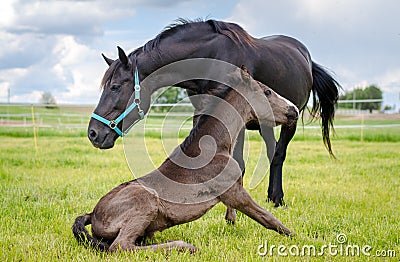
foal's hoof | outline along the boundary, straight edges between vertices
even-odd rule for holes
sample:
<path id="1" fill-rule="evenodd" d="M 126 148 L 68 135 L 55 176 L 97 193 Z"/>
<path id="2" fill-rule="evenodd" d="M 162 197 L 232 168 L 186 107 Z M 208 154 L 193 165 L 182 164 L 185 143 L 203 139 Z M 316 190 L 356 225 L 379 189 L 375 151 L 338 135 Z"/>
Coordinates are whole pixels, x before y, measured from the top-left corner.
<path id="1" fill-rule="evenodd" d="M 200 251 L 200 249 L 194 246 L 189 244 L 190 245 L 186 247 L 186 250 L 190 252 L 190 254 L 194 254 Z"/>
<path id="2" fill-rule="evenodd" d="M 236 217 L 236 213 L 235 209 L 229 208 L 227 208 L 226 212 L 225 219 L 227 223 L 227 224 L 232 225 L 235 223 Z"/>
<path id="3" fill-rule="evenodd" d="M 174 249 L 175 247 L 178 251 L 183 252 L 187 251 L 191 253 L 189 254 L 193 254 L 199 251 L 200 249 L 192 245 L 181 240 L 177 240 L 179 241 L 174 241 Z"/>
<path id="4" fill-rule="evenodd" d="M 278 232 L 283 235 L 290 237 L 292 237 L 296 235 L 296 233 L 292 231 L 291 231 L 287 228 L 283 226 L 282 226 L 278 228 Z"/>

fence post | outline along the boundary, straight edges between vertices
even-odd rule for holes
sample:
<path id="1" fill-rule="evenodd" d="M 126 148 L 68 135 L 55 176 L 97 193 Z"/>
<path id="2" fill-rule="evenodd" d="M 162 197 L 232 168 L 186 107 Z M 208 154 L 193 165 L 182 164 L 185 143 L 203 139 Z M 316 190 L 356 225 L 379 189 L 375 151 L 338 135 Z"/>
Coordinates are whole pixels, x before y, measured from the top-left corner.
<path id="1" fill-rule="evenodd" d="M 34 140 L 35 152 L 37 152 L 37 136 L 36 129 L 35 120 L 34 107 L 32 103 L 31 108 L 32 120 L 33 128 Z"/>

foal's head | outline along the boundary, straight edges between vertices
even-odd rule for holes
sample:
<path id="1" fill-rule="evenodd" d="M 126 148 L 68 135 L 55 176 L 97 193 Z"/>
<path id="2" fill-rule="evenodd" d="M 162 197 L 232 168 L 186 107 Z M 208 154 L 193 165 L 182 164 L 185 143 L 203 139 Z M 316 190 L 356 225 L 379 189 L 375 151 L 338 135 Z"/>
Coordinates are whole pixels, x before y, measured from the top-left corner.
<path id="1" fill-rule="evenodd" d="M 232 85 L 236 92 L 245 98 L 247 103 L 250 105 L 252 115 L 249 120 L 257 120 L 261 124 L 265 124 L 269 126 L 274 126 L 284 124 L 295 124 L 298 118 L 299 114 L 298 108 L 293 103 L 279 95 L 274 90 L 258 81 L 256 81 L 251 77 L 247 68 L 242 65 L 239 73 L 235 72 L 229 76 L 232 80 Z"/>

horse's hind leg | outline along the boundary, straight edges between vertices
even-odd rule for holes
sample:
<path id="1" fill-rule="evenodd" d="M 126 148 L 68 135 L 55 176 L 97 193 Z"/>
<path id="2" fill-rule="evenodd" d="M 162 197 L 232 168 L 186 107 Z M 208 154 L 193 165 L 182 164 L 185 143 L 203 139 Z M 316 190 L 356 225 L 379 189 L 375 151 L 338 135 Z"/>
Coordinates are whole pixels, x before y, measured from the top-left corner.
<path id="1" fill-rule="evenodd" d="M 242 176 L 244 176 L 245 170 L 245 163 L 243 157 L 244 142 L 245 134 L 245 129 L 243 128 L 240 132 L 237 138 L 233 153 L 233 158 L 237 161 L 242 172 Z M 225 218 L 226 220 L 229 224 L 234 224 L 234 223 L 236 219 L 236 214 L 235 209 L 232 208 L 228 206 L 227 207 Z"/>
<path id="2" fill-rule="evenodd" d="M 276 218 L 269 212 L 258 205 L 250 196 L 247 192 L 241 185 L 239 181 L 234 185 L 230 189 L 220 196 L 221 201 L 226 205 L 236 209 L 240 211 L 258 222 L 268 229 L 271 229 L 285 235 L 292 235 L 292 232 L 287 228 Z"/>

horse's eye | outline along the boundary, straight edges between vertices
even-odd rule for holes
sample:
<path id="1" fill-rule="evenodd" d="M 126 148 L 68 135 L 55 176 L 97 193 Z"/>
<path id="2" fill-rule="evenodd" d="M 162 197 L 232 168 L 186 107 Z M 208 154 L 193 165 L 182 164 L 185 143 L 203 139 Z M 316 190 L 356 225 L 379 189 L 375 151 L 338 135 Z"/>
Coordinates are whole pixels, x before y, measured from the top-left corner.
<path id="1" fill-rule="evenodd" d="M 264 92 L 266 96 L 270 96 L 271 94 L 271 90 L 267 89 L 264 91 Z"/>
<path id="2" fill-rule="evenodd" d="M 114 92 L 118 92 L 120 90 L 121 86 L 119 85 L 112 85 L 110 89 L 110 90 Z"/>

